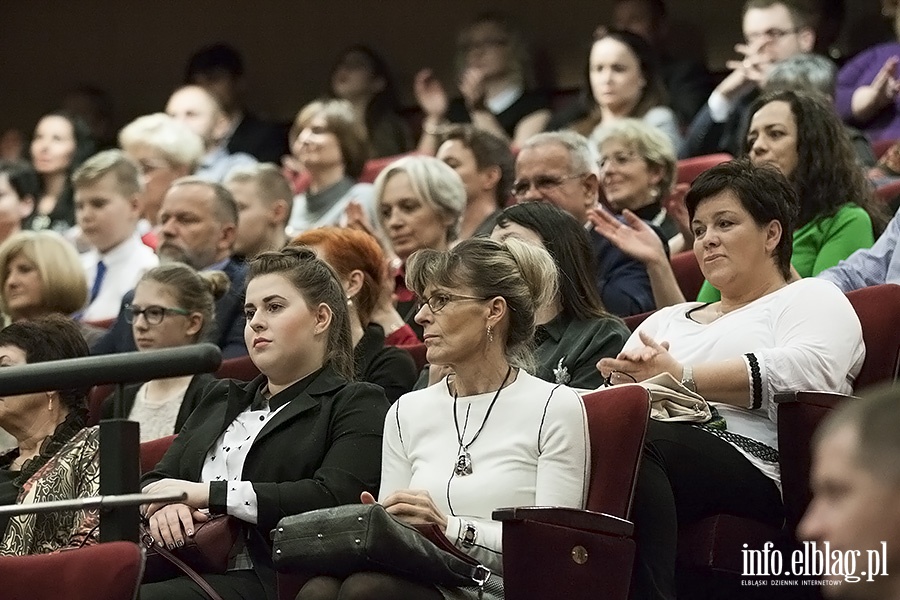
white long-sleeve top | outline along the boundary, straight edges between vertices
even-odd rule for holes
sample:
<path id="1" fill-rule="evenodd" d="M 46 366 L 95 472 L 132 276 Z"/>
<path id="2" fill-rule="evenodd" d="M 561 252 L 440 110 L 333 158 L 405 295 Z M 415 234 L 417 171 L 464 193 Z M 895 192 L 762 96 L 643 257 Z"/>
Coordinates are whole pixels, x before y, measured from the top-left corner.
<path id="1" fill-rule="evenodd" d="M 640 325 L 625 344 L 625 351 L 643 346 L 638 333 L 643 331 L 658 342 L 669 341 L 671 355 L 682 364 L 694 365 L 736 358 L 752 353 L 759 364 L 762 399 L 760 409 L 751 410 L 716 402 L 714 397 L 704 394 L 726 420 L 728 430 L 763 443 L 777 450 L 777 408 L 773 400 L 776 393 L 807 390 L 852 393 L 854 379 L 862 365 L 865 355 L 861 326 L 857 314 L 844 294 L 832 282 L 807 277 L 722 316 L 708 324 L 700 324 L 690 318 L 687 313 L 703 304 L 694 301 L 660 309 Z M 777 467 L 759 460 L 737 447 L 764 473 L 779 483 L 780 477 Z M 748 381 L 753 382 L 747 357 Z"/>
<path id="2" fill-rule="evenodd" d="M 448 518 L 447 538 L 494 572 L 502 573 L 502 524 L 491 519 L 493 510 L 504 507 L 542 505 L 580 508 L 584 505 L 590 468 L 589 444 L 585 412 L 581 397 L 570 388 L 540 380 L 520 370 L 515 381 L 502 390 L 481 434 L 468 448 L 472 462 L 472 474 L 457 477 L 454 471 L 460 447 L 453 416 L 454 399 L 445 380 L 433 386 L 406 394 L 390 407 L 385 422 L 380 500 L 401 489 L 427 490 L 437 506 Z M 458 398 L 455 408 L 464 443 L 468 444 L 480 427 L 495 392 Z M 477 528 L 476 545 L 467 549 L 461 544 L 467 522 Z"/>

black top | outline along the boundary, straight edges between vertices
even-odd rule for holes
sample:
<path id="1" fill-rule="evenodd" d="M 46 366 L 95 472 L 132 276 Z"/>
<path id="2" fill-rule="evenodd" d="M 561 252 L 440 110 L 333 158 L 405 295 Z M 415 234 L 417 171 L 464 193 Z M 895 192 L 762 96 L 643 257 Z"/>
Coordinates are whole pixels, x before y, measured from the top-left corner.
<path id="1" fill-rule="evenodd" d="M 52 230 L 60 233 L 64 233 L 76 224 L 74 200 L 74 191 L 68 182 L 60 194 L 52 211 L 46 215 L 39 214 L 36 208 L 27 218 L 23 220 L 22 229 L 38 231 L 45 230 Z"/>
<path id="2" fill-rule="evenodd" d="M 193 376 L 183 396 L 172 434 L 176 434 L 180 432 L 192 412 L 199 404 L 206 386 L 217 379 L 211 374 L 205 373 Z M 123 412 L 124 416 L 128 417 L 133 409 L 136 399 L 136 395 L 143 383 L 138 383 L 125 386 L 122 392 Z M 102 404 L 101 411 L 102 419 L 110 419 L 115 418 L 114 394 L 105 399 Z"/>
<path id="3" fill-rule="evenodd" d="M 366 383 L 348 383 L 329 364 L 322 369 L 272 397 L 269 402 L 275 406 L 283 395 L 288 400 L 285 406 L 267 422 L 253 442 L 244 462 L 241 480 L 252 482 L 258 503 L 258 524 L 245 526 L 247 545 L 255 569 L 271 600 L 276 597 L 270 533 L 282 517 L 317 509 L 358 502 L 362 490 L 377 494 L 380 478 L 383 424 L 389 406 L 380 387 Z M 250 382 L 220 380 L 208 386 L 202 400 L 156 468 L 142 477 L 142 486 L 167 478 L 199 482 L 206 454 L 239 414 L 250 407 L 260 388 L 266 385 L 266 378 L 262 375 Z M 210 511 L 222 513 L 227 502 L 228 481 L 210 482 Z"/>
<path id="4" fill-rule="evenodd" d="M 356 377 L 359 381 L 363 381 L 381 386 L 384 390 L 386 398 L 392 403 L 404 394 L 412 390 L 417 376 L 415 364 L 409 353 L 397 347 L 384 345 L 385 336 L 382 327 L 376 324 L 371 324 L 365 328 L 363 336 L 354 350 L 355 372 Z"/>
<path id="5" fill-rule="evenodd" d="M 605 309 L 618 317 L 624 317 L 650 311 L 656 308 L 646 268 L 641 262 L 627 255 L 617 248 L 608 240 L 591 228 L 588 233 L 597 261 L 596 285 Z"/>
<path id="6" fill-rule="evenodd" d="M 288 135 L 290 127 L 290 123 L 273 123 L 264 121 L 251 114 L 245 114 L 227 142 L 227 149 L 229 153 L 244 152 L 253 156 L 260 162 L 271 162 L 278 165 L 284 155 L 289 154 Z"/>
<path id="7" fill-rule="evenodd" d="M 0 506 L 5 506 L 15 504 L 17 500 L 20 489 L 13 483 L 20 475 L 20 471 L 11 471 L 5 466 L 0 468 Z M 0 517 L 0 540 L 4 537 L 6 529 L 10 516 L 4 515 Z"/>
<path id="8" fill-rule="evenodd" d="M 678 152 L 679 159 L 722 152 L 727 152 L 736 157 L 741 156 L 745 141 L 744 137 L 749 124 L 751 106 L 760 94 L 759 90 L 752 90 L 735 100 L 733 109 L 725 122 L 719 123 L 713 121 L 708 104 L 704 104 L 688 128 L 681 148 Z"/>
<path id="9" fill-rule="evenodd" d="M 549 108 L 549 102 L 545 94 L 534 91 L 525 91 L 512 105 L 494 116 L 510 138 L 514 137 L 516 127 L 521 120 L 537 111 Z M 471 117 L 462 98 L 456 98 L 449 103 L 446 119 L 452 123 L 471 123 Z"/>

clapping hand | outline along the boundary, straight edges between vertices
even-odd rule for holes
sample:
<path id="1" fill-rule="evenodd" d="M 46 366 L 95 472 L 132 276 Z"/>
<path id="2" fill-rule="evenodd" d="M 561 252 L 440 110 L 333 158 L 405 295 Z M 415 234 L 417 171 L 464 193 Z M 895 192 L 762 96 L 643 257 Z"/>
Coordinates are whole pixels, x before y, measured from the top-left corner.
<path id="1" fill-rule="evenodd" d="M 871 84 L 861 87 L 854 91 L 852 99 L 852 110 L 858 118 L 866 119 L 872 117 L 885 107 L 892 103 L 900 91 L 900 81 L 897 77 L 897 66 L 900 61 L 896 55 L 887 59 L 873 80 Z"/>
<path id="2" fill-rule="evenodd" d="M 588 218 L 596 231 L 625 253 L 644 264 L 648 264 L 661 260 L 668 261 L 662 240 L 653 228 L 628 209 L 622 212 L 624 223 L 616 218 L 607 210 L 601 207 L 597 207 L 588 211 Z"/>
<path id="3" fill-rule="evenodd" d="M 470 111 L 484 108 L 485 95 L 484 74 L 480 69 L 468 68 L 462 74 L 459 84 L 459 88 L 467 107 Z"/>
<path id="4" fill-rule="evenodd" d="M 619 353 L 616 358 L 603 358 L 597 364 L 598 369 L 606 378 L 613 370 L 628 374 L 636 381 L 643 381 L 664 372 L 672 374 L 676 379 L 680 379 L 684 367 L 670 355 L 668 342 L 658 343 L 646 333 L 639 331 L 639 336 L 644 346 Z"/>
<path id="5" fill-rule="evenodd" d="M 414 81 L 414 94 L 418 104 L 427 117 L 434 119 L 442 119 L 447 112 L 449 103 L 447 95 L 443 86 L 431 69 L 424 69 L 415 74 Z"/>

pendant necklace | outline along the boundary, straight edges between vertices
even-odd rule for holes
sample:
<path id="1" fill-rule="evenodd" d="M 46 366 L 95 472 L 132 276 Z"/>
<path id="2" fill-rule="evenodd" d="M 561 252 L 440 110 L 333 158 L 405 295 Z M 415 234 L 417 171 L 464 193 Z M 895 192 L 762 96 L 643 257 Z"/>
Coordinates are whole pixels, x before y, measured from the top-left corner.
<path id="1" fill-rule="evenodd" d="M 468 449 L 475 441 L 479 436 L 483 430 L 495 404 L 512 371 L 512 366 L 509 366 L 507 372 L 501 385 L 496 392 L 486 412 L 483 422 L 473 437 L 468 443 L 464 443 L 463 439 L 468 420 L 468 410 L 467 413 L 467 420 L 461 433 L 458 422 L 457 410 L 458 391 L 454 391 L 454 423 L 459 444 L 459 451 L 455 464 L 454 473 L 458 476 L 470 475 L 473 471 L 472 460 Z"/>

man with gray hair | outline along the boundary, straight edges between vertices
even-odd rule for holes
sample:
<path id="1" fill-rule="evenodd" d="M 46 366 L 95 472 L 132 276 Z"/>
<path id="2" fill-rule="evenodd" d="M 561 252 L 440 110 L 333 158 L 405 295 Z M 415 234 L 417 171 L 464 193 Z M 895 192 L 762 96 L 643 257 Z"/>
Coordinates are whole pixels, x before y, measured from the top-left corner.
<path id="1" fill-rule="evenodd" d="M 573 216 L 578 222 L 584 225 L 596 258 L 596 285 L 605 307 L 612 313 L 623 317 L 656 309 L 645 267 L 619 250 L 588 224 L 588 212 L 597 206 L 599 190 L 599 168 L 597 154 L 585 137 L 572 131 L 540 133 L 526 140 L 519 152 L 516 163 L 516 177 L 511 192 L 519 202 L 540 201 L 552 204 Z"/>
<path id="2" fill-rule="evenodd" d="M 829 563 L 838 552 L 842 557 L 855 556 L 855 570 L 832 577 L 837 585 L 824 585 L 823 591 L 827 597 L 881 600 L 900 599 L 900 391 L 892 386 L 861 400 L 848 400 L 821 425 L 814 438 L 811 483 L 814 496 L 798 528 L 798 537 L 814 544 L 819 551 L 825 551 Z"/>

